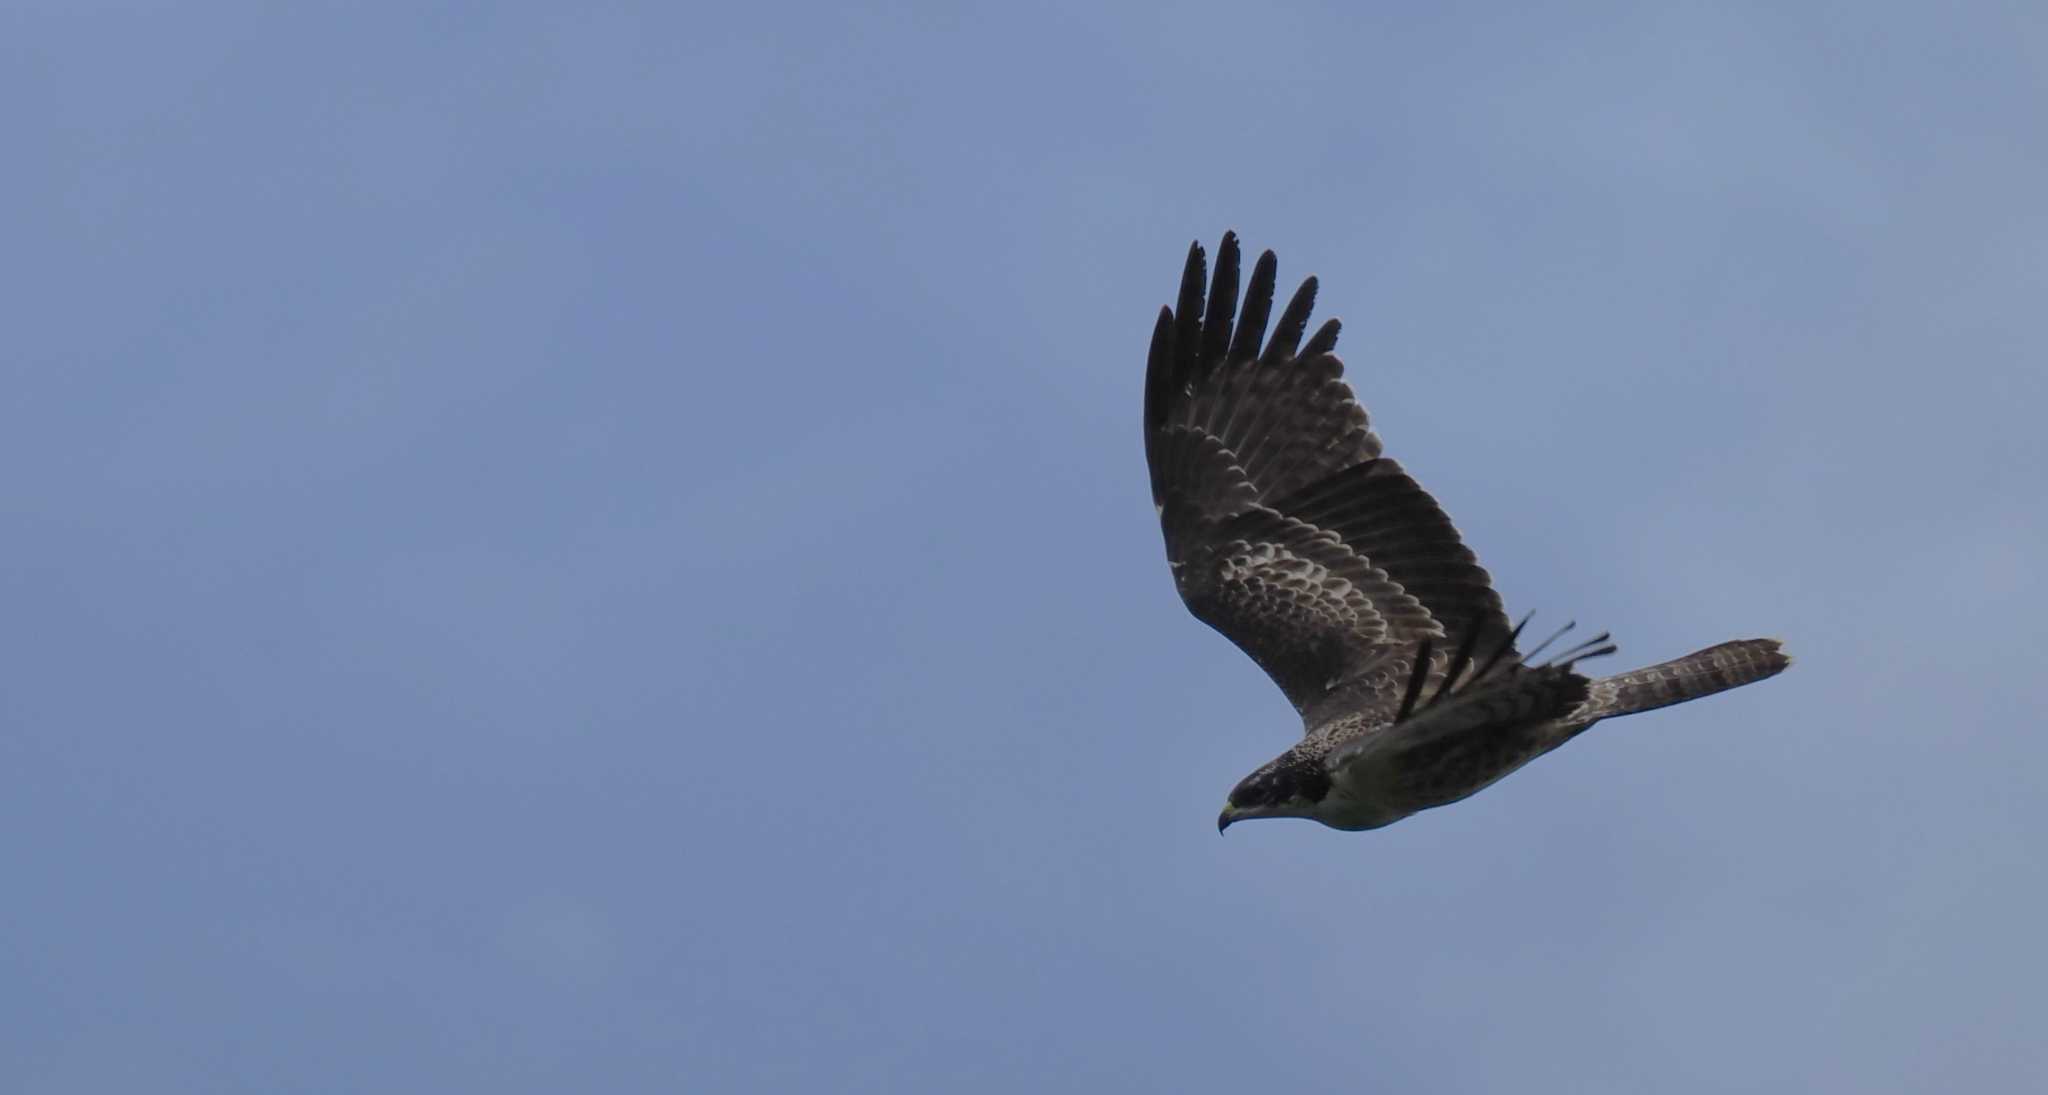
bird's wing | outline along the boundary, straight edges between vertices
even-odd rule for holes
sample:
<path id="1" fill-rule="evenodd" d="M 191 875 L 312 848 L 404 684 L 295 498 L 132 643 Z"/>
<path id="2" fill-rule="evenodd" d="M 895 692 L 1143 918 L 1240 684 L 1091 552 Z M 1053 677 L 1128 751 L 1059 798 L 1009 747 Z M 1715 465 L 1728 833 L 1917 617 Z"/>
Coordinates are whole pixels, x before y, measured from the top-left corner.
<path id="1" fill-rule="evenodd" d="M 1380 732 L 1352 737 L 1332 751 L 1324 763 L 1340 780 L 1347 769 L 1367 755 L 1384 757 L 1390 753 L 1406 758 L 1392 770 L 1443 774 L 1448 753 L 1498 742 L 1500 734 L 1534 726 L 1566 715 L 1585 699 L 1590 682 L 1567 662 L 1532 668 L 1518 667 L 1495 673 L 1469 686 L 1441 690 L 1432 702 L 1405 702 L 1397 720 Z"/>
<path id="2" fill-rule="evenodd" d="M 1236 237 L 1226 233 L 1210 280 L 1200 244 L 1191 246 L 1176 307 L 1162 309 L 1152 340 L 1145 391 L 1145 435 L 1153 490 L 1177 587 L 1189 609 L 1254 658 L 1303 712 L 1334 690 L 1428 639 L 1441 651 L 1465 646 L 1468 636 L 1491 648 L 1510 635 L 1499 597 L 1436 503 L 1382 450 L 1333 353 L 1340 324 L 1331 319 L 1302 344 L 1317 286 L 1312 276 L 1297 290 L 1262 349 L 1277 272 L 1270 250 L 1257 261 L 1238 311 L 1239 253 Z"/>
<path id="3" fill-rule="evenodd" d="M 1581 706 L 1587 697 L 1591 681 L 1576 669 L 1577 662 L 1611 655 L 1616 649 L 1606 632 L 1569 648 L 1545 664 L 1531 666 L 1511 651 L 1521 629 L 1518 624 L 1493 654 L 1474 660 L 1478 650 L 1470 636 L 1447 661 L 1434 657 L 1428 639 L 1418 643 L 1409 662 L 1406 684 L 1385 708 L 1386 723 L 1373 733 L 1351 735 L 1328 754 L 1325 764 L 1340 781 L 1362 757 L 1400 755 L 1405 759 L 1388 770 L 1428 773 L 1426 779 L 1462 778 L 1453 771 L 1460 766 L 1449 754 L 1470 749 L 1490 750 L 1501 744 L 1500 736 L 1563 717 Z"/>

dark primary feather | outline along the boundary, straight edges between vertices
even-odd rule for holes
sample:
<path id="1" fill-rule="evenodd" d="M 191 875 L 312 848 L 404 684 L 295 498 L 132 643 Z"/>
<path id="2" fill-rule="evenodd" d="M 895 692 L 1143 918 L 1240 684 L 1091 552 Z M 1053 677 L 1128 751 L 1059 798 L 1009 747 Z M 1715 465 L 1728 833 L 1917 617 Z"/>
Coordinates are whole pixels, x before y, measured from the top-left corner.
<path id="1" fill-rule="evenodd" d="M 1235 234 L 1225 234 L 1212 277 L 1199 243 L 1190 249 L 1176 306 L 1162 311 L 1153 334 L 1144 399 L 1146 446 L 1154 496 L 1177 586 L 1189 609 L 1253 657 L 1304 713 L 1337 690 L 1373 681 L 1358 702 L 1382 705 L 1385 721 L 1407 707 L 1389 666 L 1415 667 L 1413 689 L 1436 679 L 1440 699 L 1477 657 L 1486 659 L 1486 670 L 1466 677 L 1468 684 L 1519 661 L 1512 649 L 1515 638 L 1488 577 L 1435 501 L 1382 450 L 1333 353 L 1341 325 L 1330 319 L 1303 343 L 1316 293 L 1315 278 L 1306 278 L 1284 309 L 1262 351 L 1278 273 L 1271 251 L 1257 259 L 1238 308 L 1240 257 Z"/>
<path id="2" fill-rule="evenodd" d="M 1432 644 L 1428 638 L 1418 641 L 1409 673 L 1408 681 L 1396 713 L 1396 719 L 1407 719 L 1415 709 L 1429 675 L 1432 664 Z"/>

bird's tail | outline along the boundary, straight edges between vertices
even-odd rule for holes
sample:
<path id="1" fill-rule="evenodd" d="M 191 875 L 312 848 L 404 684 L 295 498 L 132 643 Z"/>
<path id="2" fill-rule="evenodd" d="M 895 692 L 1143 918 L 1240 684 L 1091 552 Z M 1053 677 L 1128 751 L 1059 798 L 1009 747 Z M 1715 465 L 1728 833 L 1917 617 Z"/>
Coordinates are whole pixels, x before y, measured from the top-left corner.
<path id="1" fill-rule="evenodd" d="M 1723 643 L 1673 660 L 1594 681 L 1581 712 L 1589 719 L 1604 719 L 1646 711 L 1691 700 L 1769 678 L 1792 664 L 1775 639 L 1749 639 Z"/>

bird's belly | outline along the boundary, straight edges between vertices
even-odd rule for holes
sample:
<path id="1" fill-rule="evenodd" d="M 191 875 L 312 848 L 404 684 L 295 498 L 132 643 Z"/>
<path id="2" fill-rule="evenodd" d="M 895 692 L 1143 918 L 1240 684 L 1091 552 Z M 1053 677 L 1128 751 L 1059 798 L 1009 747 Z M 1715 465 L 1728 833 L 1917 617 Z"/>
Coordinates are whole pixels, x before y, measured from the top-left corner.
<path id="1" fill-rule="evenodd" d="M 1382 797 L 1360 796 L 1349 793 L 1342 787 L 1333 786 L 1332 792 L 1316 807 L 1315 819 L 1331 828 L 1348 831 L 1368 830 L 1383 827 L 1403 818 L 1414 811 L 1399 808 L 1390 800 Z"/>
<path id="2" fill-rule="evenodd" d="M 1332 790 L 1316 816 L 1325 823 L 1339 829 L 1369 829 L 1388 825 L 1418 811 L 1459 801 L 1493 784 L 1560 743 L 1532 726 L 1525 731 L 1462 735 L 1419 747 L 1401 748 L 1389 741 L 1388 747 L 1365 751 L 1333 774 Z"/>

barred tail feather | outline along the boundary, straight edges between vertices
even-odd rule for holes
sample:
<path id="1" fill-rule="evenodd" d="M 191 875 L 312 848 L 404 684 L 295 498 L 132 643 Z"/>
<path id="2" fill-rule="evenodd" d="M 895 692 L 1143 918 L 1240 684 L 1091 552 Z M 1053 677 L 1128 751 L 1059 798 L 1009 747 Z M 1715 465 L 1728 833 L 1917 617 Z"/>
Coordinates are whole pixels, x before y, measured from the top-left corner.
<path id="1" fill-rule="evenodd" d="M 1752 639 L 1727 642 L 1672 660 L 1595 681 L 1583 710 L 1588 718 L 1601 719 L 1633 714 L 1695 699 L 1769 678 L 1792 664 L 1775 639 Z"/>

